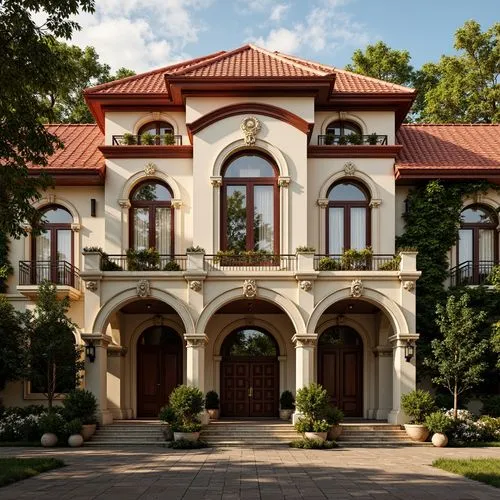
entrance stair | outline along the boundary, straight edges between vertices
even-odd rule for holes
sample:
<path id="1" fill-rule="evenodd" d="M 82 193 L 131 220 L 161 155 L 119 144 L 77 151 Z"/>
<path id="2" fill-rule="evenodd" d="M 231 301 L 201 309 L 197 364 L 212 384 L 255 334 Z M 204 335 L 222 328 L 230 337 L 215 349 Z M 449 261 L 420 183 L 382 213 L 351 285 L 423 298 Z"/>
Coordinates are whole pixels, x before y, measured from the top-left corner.
<path id="1" fill-rule="evenodd" d="M 112 424 L 100 427 L 90 441 L 85 442 L 84 446 L 120 447 L 121 446 L 160 446 L 165 443 L 161 429 L 161 424 L 159 420 L 115 420 Z"/>
<path id="2" fill-rule="evenodd" d="M 347 420 L 341 424 L 342 428 L 342 433 L 338 439 L 339 446 L 344 447 L 389 447 L 404 446 L 421 445 L 426 443 L 417 443 L 410 440 L 402 426 L 379 421 L 368 421 L 366 420 L 352 421 Z"/>

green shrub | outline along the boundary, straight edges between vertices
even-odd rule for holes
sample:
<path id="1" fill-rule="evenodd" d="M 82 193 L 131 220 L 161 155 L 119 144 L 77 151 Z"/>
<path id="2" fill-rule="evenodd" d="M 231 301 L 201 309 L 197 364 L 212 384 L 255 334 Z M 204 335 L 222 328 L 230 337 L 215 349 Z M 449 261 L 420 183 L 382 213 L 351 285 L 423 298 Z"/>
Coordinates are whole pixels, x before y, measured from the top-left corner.
<path id="1" fill-rule="evenodd" d="M 344 413 L 338 408 L 329 406 L 326 411 L 325 416 L 326 421 L 328 422 L 330 426 L 334 425 L 338 425 L 343 421 L 344 417 Z"/>
<path id="2" fill-rule="evenodd" d="M 453 420 L 442 412 L 438 411 L 430 414 L 426 416 L 425 420 L 425 424 L 429 431 L 433 433 L 440 433 L 445 434 L 451 430 L 453 426 Z"/>
<path id="3" fill-rule="evenodd" d="M 306 432 L 328 432 L 331 426 L 325 419 L 321 419 L 315 420 L 309 417 L 299 417 L 294 425 L 295 429 L 302 434 Z"/>
<path id="4" fill-rule="evenodd" d="M 165 265 L 163 268 L 163 271 L 180 271 L 181 269 L 180 265 L 174 260 L 169 260 Z"/>
<path id="5" fill-rule="evenodd" d="M 401 259 L 401 257 L 399 254 L 390 260 L 378 266 L 378 270 L 385 271 L 395 271 L 399 270 Z"/>
<path id="6" fill-rule="evenodd" d="M 82 429 L 82 422 L 80 419 L 76 418 L 66 423 L 65 429 L 67 434 L 69 435 L 80 434 L 80 433 Z"/>
<path id="7" fill-rule="evenodd" d="M 132 249 L 128 249 L 126 253 L 127 261 L 127 265 L 128 271 L 144 271 L 159 270 L 160 258 L 159 254 L 157 250 L 153 248 L 148 249 L 138 250 Z"/>
<path id="8" fill-rule="evenodd" d="M 298 246 L 296 249 L 296 253 L 313 253 L 317 250 L 314 247 L 310 246 Z"/>
<path id="9" fill-rule="evenodd" d="M 172 424 L 174 432 L 198 432 L 202 428 L 198 416 L 203 411 L 204 399 L 203 394 L 198 388 L 182 385 L 175 388 L 170 395 L 170 405 L 177 417 L 176 421 Z"/>
<path id="10" fill-rule="evenodd" d="M 208 444 L 204 441 L 200 440 L 195 441 L 191 441 L 183 439 L 180 440 L 169 442 L 166 446 L 173 449 L 194 449 L 207 448 Z"/>
<path id="11" fill-rule="evenodd" d="M 327 145 L 333 145 L 335 140 L 335 135 L 333 134 L 327 134 L 325 135 L 324 144 Z"/>
<path id="12" fill-rule="evenodd" d="M 76 419 L 80 419 L 84 425 L 97 423 L 97 410 L 98 406 L 96 396 L 91 392 L 84 389 L 75 389 L 67 394 L 63 402 L 63 414 L 66 420 L 70 421 Z"/>
<path id="13" fill-rule="evenodd" d="M 66 423 L 63 417 L 57 412 L 51 411 L 41 416 L 39 421 L 39 425 L 42 433 L 53 433 L 60 437 L 66 434 L 65 429 Z"/>
<path id="14" fill-rule="evenodd" d="M 482 416 L 476 423 L 476 427 L 481 432 L 481 441 L 500 441 L 500 418 L 497 418 L 489 416 Z"/>
<path id="15" fill-rule="evenodd" d="M 137 143 L 137 137 L 134 135 L 130 133 L 124 133 L 123 136 L 122 143 L 125 145 L 136 145 Z"/>
<path id="16" fill-rule="evenodd" d="M 312 439 L 302 438 L 304 439 L 295 440 L 290 443 L 290 447 L 294 448 L 307 449 L 330 449 L 338 447 L 338 444 L 334 441 L 330 441 L 326 440 L 324 441 L 316 439 Z"/>
<path id="17" fill-rule="evenodd" d="M 367 270 L 371 269 L 373 253 L 372 249 L 369 247 L 361 250 L 351 249 L 345 250 L 342 255 L 341 260 L 341 270 Z"/>
<path id="18" fill-rule="evenodd" d="M 329 397 L 327 391 L 320 384 L 313 383 L 308 386 L 299 389 L 296 394 L 296 408 L 299 413 L 305 417 L 314 420 L 321 420 L 325 417 L 326 410 L 329 405 Z"/>
<path id="19" fill-rule="evenodd" d="M 345 145 L 349 144 L 349 140 L 347 136 L 341 135 L 338 139 L 338 145 Z"/>
<path id="20" fill-rule="evenodd" d="M 351 135 L 347 136 L 348 140 L 349 143 L 353 145 L 362 145 L 363 143 L 363 136 L 359 134 L 349 134 Z"/>
<path id="21" fill-rule="evenodd" d="M 178 420 L 171 424 L 173 432 L 187 433 L 191 433 L 200 432 L 202 428 L 202 424 L 199 420 L 187 421 Z"/>
<path id="22" fill-rule="evenodd" d="M 376 132 L 368 135 L 368 144 L 371 145 L 377 145 L 378 143 L 378 135 Z"/>
<path id="23" fill-rule="evenodd" d="M 339 262 L 334 259 L 330 257 L 322 257 L 319 261 L 318 266 L 318 270 L 321 271 L 331 271 L 340 270 L 341 267 Z"/>
<path id="24" fill-rule="evenodd" d="M 220 405 L 219 397 L 217 393 L 218 392 L 211 390 L 213 391 L 208 391 L 205 397 L 205 407 L 207 410 L 210 409 L 219 409 Z"/>
<path id="25" fill-rule="evenodd" d="M 144 145 L 154 145 L 155 143 L 155 136 L 152 134 L 148 132 L 144 133 L 140 136 L 141 144 Z"/>
<path id="26" fill-rule="evenodd" d="M 433 412 L 436 408 L 435 398 L 429 392 L 418 389 L 405 394 L 401 398 L 401 407 L 410 419 L 410 423 L 415 424 L 424 424 L 425 418 Z"/>
<path id="27" fill-rule="evenodd" d="M 500 395 L 494 395 L 482 400 L 483 406 L 481 413 L 484 415 L 488 415 L 492 417 L 500 417 Z M 500 265 L 499 268 L 500 270 Z"/>
<path id="28" fill-rule="evenodd" d="M 205 253 L 205 249 L 203 248 L 198 245 L 196 246 L 191 246 L 186 249 L 186 252 L 195 253 Z"/>
<path id="29" fill-rule="evenodd" d="M 289 410 L 294 408 L 294 399 L 293 394 L 288 390 L 284 390 L 280 397 L 280 408 L 283 410 Z"/>
<path id="30" fill-rule="evenodd" d="M 170 133 L 168 133 L 163 136 L 163 144 L 166 145 L 174 145 L 175 143 L 175 138 L 174 134 Z"/>
<path id="31" fill-rule="evenodd" d="M 160 410 L 159 417 L 160 421 L 164 422 L 167 424 L 171 425 L 176 422 L 177 418 L 177 415 L 175 411 L 171 406 L 165 405 Z"/>

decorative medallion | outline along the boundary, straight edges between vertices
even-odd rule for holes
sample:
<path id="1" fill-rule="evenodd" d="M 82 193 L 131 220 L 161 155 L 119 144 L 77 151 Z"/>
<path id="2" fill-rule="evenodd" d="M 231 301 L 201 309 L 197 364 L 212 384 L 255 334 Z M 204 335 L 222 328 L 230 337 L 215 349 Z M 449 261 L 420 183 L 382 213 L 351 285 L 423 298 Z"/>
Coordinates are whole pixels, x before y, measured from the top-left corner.
<path id="1" fill-rule="evenodd" d="M 240 127 L 244 134 L 244 140 L 246 146 L 254 146 L 256 142 L 256 136 L 260 130 L 261 126 L 260 122 L 257 118 L 253 117 L 246 117 L 241 123 Z"/>
<path id="2" fill-rule="evenodd" d="M 415 283 L 416 282 L 408 280 L 410 281 L 404 281 L 403 286 L 403 288 L 410 292 L 414 290 L 415 288 Z"/>
<path id="3" fill-rule="evenodd" d="M 363 293 L 363 284 L 361 280 L 357 279 L 358 280 L 353 280 L 351 284 L 351 296 L 355 298 L 359 298 Z"/>
<path id="4" fill-rule="evenodd" d="M 257 294 L 257 285 L 255 280 L 251 279 L 247 280 L 245 280 L 243 286 L 243 295 L 247 298 L 255 298 Z"/>
<path id="5" fill-rule="evenodd" d="M 150 285 L 148 280 L 143 279 L 143 280 L 138 281 L 136 287 L 136 292 L 139 297 L 146 297 L 150 295 Z"/>
<path id="6" fill-rule="evenodd" d="M 151 176 L 155 174 L 157 169 L 157 165 L 151 162 L 150 162 L 145 165 L 144 170 L 145 175 L 150 176 Z"/>
<path id="7" fill-rule="evenodd" d="M 201 281 L 197 280 L 194 280 L 189 282 L 189 286 L 191 290 L 198 292 L 201 290 L 202 286 L 202 285 Z"/>
<path id="8" fill-rule="evenodd" d="M 300 281 L 300 288 L 306 292 L 311 290 L 313 285 L 311 281 L 307 280 L 302 280 L 304 281 Z"/>
<path id="9" fill-rule="evenodd" d="M 357 168 L 355 164 L 353 162 L 349 161 L 345 163 L 343 168 L 346 175 L 350 176 L 354 176 Z"/>
<path id="10" fill-rule="evenodd" d="M 92 292 L 94 292 L 97 290 L 98 286 L 98 285 L 97 281 L 87 281 L 85 285 L 86 289 L 87 289 Z"/>

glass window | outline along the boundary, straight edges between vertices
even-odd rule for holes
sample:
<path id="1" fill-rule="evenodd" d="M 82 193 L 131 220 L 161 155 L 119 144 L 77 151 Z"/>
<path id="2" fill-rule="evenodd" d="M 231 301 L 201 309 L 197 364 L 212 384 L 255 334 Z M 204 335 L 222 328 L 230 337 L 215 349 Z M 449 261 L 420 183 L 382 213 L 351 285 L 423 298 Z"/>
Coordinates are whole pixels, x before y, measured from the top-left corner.
<path id="1" fill-rule="evenodd" d="M 342 325 L 338 325 L 327 329 L 320 336 L 318 340 L 318 346 L 331 347 L 356 346 L 361 346 L 362 342 L 358 333 L 351 327 Z"/>
<path id="2" fill-rule="evenodd" d="M 224 357 L 243 356 L 249 357 L 262 356 L 278 356 L 278 351 L 277 346 L 275 341 L 270 334 L 264 331 L 246 327 L 238 330 L 229 335 L 224 342 L 222 348 L 222 352 Z"/>
<path id="3" fill-rule="evenodd" d="M 326 130 L 326 134 L 330 135 L 329 134 L 337 136 L 345 136 L 355 134 L 362 134 L 361 128 L 356 124 L 352 122 L 343 120 L 332 121 L 327 127 Z"/>
<path id="4" fill-rule="evenodd" d="M 150 134 L 155 137 L 155 142 L 157 145 L 165 143 L 164 137 L 168 134 L 173 136 L 174 132 L 173 126 L 169 123 L 165 121 L 154 121 L 146 124 L 141 127 L 138 133 L 140 141 L 141 139 L 141 134 Z"/>

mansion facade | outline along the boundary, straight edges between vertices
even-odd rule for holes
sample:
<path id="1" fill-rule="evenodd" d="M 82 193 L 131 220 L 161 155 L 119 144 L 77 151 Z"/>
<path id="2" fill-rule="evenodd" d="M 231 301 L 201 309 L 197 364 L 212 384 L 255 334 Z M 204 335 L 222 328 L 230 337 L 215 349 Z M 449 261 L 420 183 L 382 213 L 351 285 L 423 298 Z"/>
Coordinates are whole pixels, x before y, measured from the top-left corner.
<path id="1" fill-rule="evenodd" d="M 416 94 L 414 90 L 247 44 L 230 52 L 221 52 L 87 89 L 84 96 L 97 124 L 48 126 L 64 143 L 45 169 L 56 181 L 38 203 L 46 221 L 42 234 L 10 242 L 10 259 L 16 270 L 8 283 L 8 297 L 18 310 L 34 307 L 40 282 L 49 278 L 71 301 L 70 317 L 78 325 L 77 344 L 88 346 L 83 383 L 98 398 L 101 422 L 156 416 L 174 387 L 183 383 L 220 394 L 222 416 L 254 418 L 278 416 L 280 394 L 319 381 L 328 391 L 332 402 L 348 416 L 404 423 L 400 396 L 416 387 L 415 297 L 419 275 L 414 251 L 395 252 L 395 237 L 404 230 L 405 201 L 410 188 L 431 178 L 462 180 L 482 178 L 498 182 L 500 169 L 500 126 L 491 125 L 403 125 Z M 498 193 L 492 191 L 465 202 L 459 241 L 450 253 L 451 278 L 477 285 L 498 260 Z M 4 405 L 25 405 L 45 399 L 26 382 L 8 383 L 2 394 Z"/>

